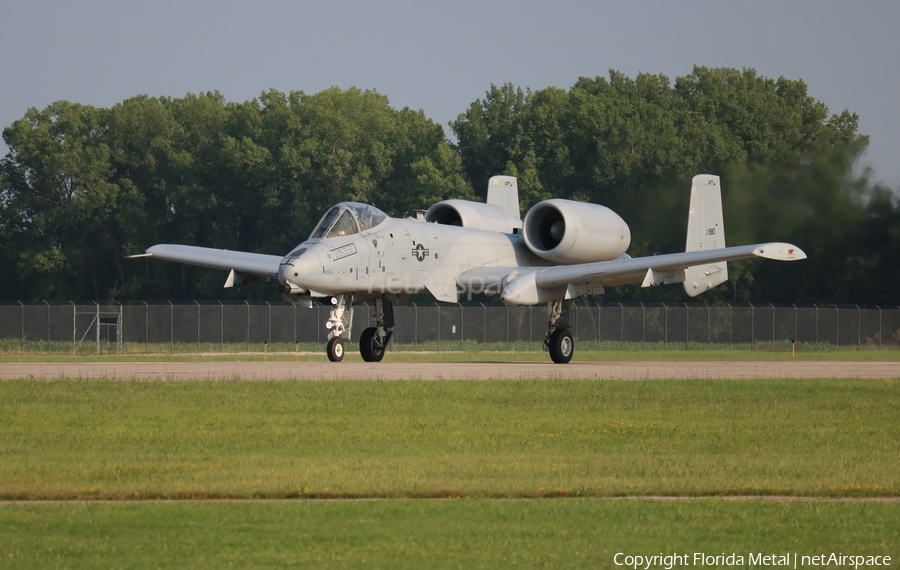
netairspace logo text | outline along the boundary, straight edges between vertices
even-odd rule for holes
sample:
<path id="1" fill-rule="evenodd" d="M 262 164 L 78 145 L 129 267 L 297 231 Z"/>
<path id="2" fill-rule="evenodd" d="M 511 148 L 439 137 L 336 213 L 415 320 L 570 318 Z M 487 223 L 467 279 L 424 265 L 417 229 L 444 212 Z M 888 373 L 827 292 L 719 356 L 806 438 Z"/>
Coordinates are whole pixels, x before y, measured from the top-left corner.
<path id="1" fill-rule="evenodd" d="M 775 567 L 800 568 L 827 567 L 840 567 L 857 569 L 868 567 L 891 567 L 891 556 L 846 554 L 834 553 L 807 554 L 791 553 L 776 554 L 756 553 L 741 554 L 733 553 L 708 554 L 704 553 L 678 554 L 637 555 L 624 553 L 616 553 L 613 560 L 615 565 L 636 570 L 647 570 L 659 568 L 670 570 L 679 567 Z"/>

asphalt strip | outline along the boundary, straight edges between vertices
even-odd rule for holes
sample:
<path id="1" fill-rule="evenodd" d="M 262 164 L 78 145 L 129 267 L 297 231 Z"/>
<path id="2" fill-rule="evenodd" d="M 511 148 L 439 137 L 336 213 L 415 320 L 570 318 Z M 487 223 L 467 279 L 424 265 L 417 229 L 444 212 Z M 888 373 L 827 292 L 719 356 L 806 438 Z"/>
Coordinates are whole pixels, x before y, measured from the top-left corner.
<path id="1" fill-rule="evenodd" d="M 836 378 L 900 379 L 900 362 L 839 362 L 835 361 L 785 362 L 576 362 L 565 365 L 556 365 L 549 362 L 456 362 L 446 363 L 388 362 L 374 363 L 352 362 L 339 363 L 317 362 L 218 362 L 124 362 L 102 363 L 0 363 L 0 380 L 22 379 L 45 380 L 64 378 L 81 379 L 154 380 L 299 380 L 329 381 L 333 380 L 522 380 L 586 379 L 603 380 L 659 380 Z"/>

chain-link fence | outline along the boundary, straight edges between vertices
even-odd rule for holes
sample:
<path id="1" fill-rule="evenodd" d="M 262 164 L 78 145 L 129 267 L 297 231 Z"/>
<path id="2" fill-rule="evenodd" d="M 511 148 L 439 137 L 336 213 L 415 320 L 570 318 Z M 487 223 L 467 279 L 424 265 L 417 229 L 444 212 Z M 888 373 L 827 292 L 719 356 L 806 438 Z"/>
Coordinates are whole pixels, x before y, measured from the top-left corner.
<path id="1" fill-rule="evenodd" d="M 317 305 L 310 309 L 287 304 L 253 303 L 139 303 L 119 304 L 0 304 L 0 348 L 6 351 L 245 352 L 309 350 L 324 350 L 330 306 Z M 579 350 L 685 348 L 741 348 L 782 350 L 793 341 L 806 348 L 854 347 L 865 348 L 900 347 L 900 307 L 714 306 L 577 305 L 571 309 L 570 324 Z M 390 347 L 394 350 L 444 351 L 449 350 L 540 350 L 547 328 L 546 307 L 513 307 L 474 305 L 440 305 L 435 303 L 394 306 L 395 328 Z M 372 306 L 356 306 L 349 341 L 356 342 L 364 328 L 374 325 Z"/>

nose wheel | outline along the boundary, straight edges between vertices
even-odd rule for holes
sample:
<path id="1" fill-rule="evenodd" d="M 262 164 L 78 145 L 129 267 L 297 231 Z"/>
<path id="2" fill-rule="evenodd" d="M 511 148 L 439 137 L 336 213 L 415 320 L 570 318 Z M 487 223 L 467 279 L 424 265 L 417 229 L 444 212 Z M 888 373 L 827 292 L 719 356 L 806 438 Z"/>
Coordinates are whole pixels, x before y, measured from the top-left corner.
<path id="1" fill-rule="evenodd" d="M 339 337 L 333 337 L 328 342 L 326 350 L 329 361 L 334 362 L 341 362 L 344 356 L 344 348 L 343 339 Z"/>
<path id="2" fill-rule="evenodd" d="M 326 326 L 329 329 L 328 342 L 326 346 L 326 351 L 329 361 L 334 362 L 341 362 L 344 356 L 344 344 L 342 335 L 346 332 L 349 337 L 349 327 L 352 322 L 352 296 L 348 295 L 338 295 L 332 298 L 332 307 L 330 316 Z"/>

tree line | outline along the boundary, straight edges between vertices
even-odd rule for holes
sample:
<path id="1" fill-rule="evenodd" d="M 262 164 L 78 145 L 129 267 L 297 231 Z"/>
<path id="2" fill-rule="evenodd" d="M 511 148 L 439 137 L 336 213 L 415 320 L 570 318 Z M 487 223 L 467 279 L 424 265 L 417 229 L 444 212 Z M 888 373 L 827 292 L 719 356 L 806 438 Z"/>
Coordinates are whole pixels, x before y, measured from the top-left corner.
<path id="1" fill-rule="evenodd" d="M 422 111 L 392 108 L 387 97 L 373 91 L 333 88 L 317 93 L 267 91 L 251 101 L 235 104 L 216 91 L 178 98 L 138 96 L 106 109 L 61 100 L 41 110 L 33 108 L 2 132 L 10 151 L 0 162 L 0 263 L 10 270 L 0 284 L 1 300 L 277 299 L 274 287 L 258 286 L 223 292 L 221 272 L 125 258 L 156 243 L 177 243 L 278 254 L 301 242 L 327 207 L 343 199 L 371 203 L 396 217 L 446 198 L 484 199 L 488 177 L 498 173 L 518 176 L 522 211 L 543 198 L 559 197 L 605 204 L 622 215 L 632 228 L 632 256 L 683 251 L 691 176 L 703 172 L 722 175 L 728 243 L 791 240 L 810 254 L 803 264 L 731 263 L 729 284 L 701 298 L 705 302 L 896 304 L 900 253 L 900 207 L 892 190 L 872 183 L 871 173 L 856 171 L 869 139 L 858 132 L 858 117 L 848 111 L 833 115 L 808 93 L 802 80 L 762 78 L 753 70 L 696 67 L 691 74 L 672 81 L 662 75 L 640 74 L 633 79 L 612 70 L 607 77 L 581 78 L 568 89 L 552 87 L 534 91 L 511 85 L 494 86 L 449 124 L 454 140 Z M 677 286 L 644 290 L 633 286 L 609 290 L 607 301 L 684 302 Z"/>

